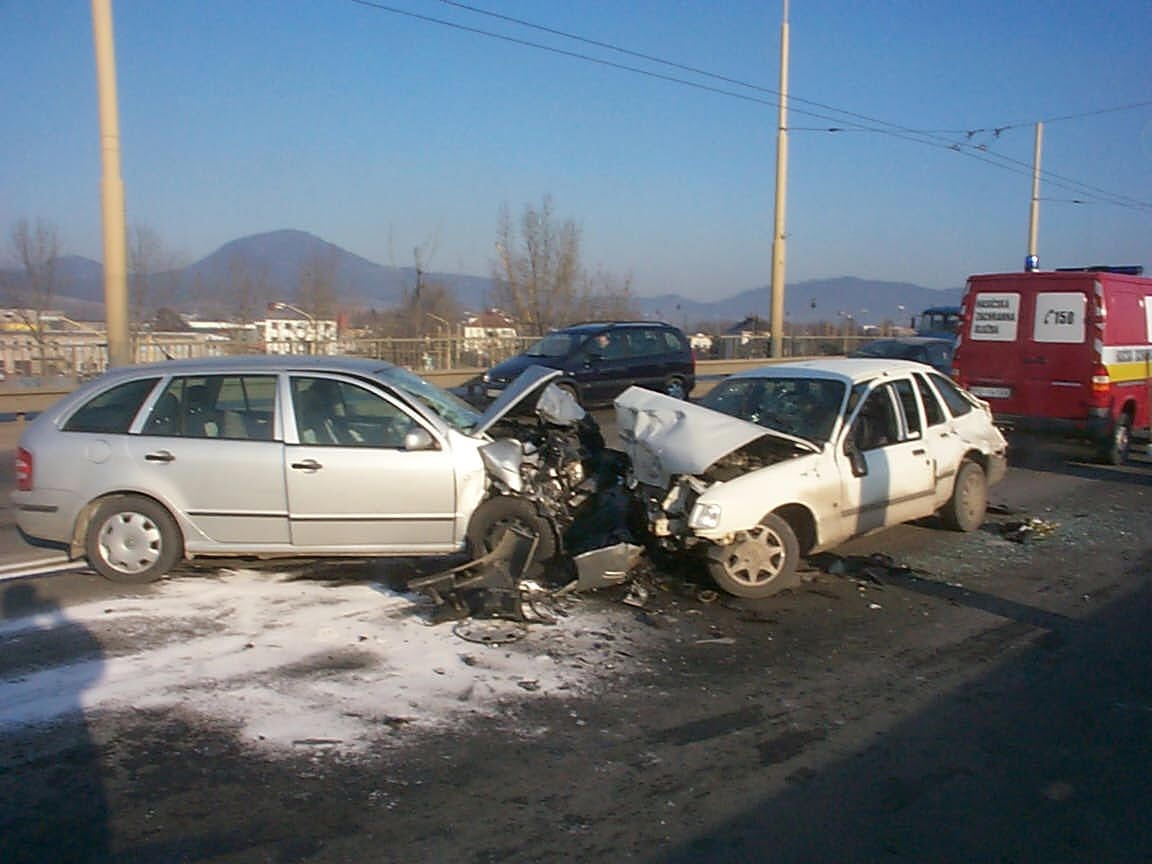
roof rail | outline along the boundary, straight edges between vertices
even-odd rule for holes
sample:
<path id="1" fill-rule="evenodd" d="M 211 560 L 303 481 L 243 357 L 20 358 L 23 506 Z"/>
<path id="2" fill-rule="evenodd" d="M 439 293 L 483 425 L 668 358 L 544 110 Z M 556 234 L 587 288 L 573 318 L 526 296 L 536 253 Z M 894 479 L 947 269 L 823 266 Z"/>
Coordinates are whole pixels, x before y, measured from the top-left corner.
<path id="1" fill-rule="evenodd" d="M 1077 267 L 1056 268 L 1056 272 L 1100 272 L 1134 276 L 1139 276 L 1143 274 L 1144 269 L 1143 265 L 1120 266 L 1098 265 L 1093 266 Z"/>

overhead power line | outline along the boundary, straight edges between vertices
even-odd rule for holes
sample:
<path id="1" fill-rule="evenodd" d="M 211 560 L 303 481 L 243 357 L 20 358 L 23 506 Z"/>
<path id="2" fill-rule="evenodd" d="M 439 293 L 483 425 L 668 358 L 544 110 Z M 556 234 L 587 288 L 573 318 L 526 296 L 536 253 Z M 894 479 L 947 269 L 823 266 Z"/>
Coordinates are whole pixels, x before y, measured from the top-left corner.
<path id="1" fill-rule="evenodd" d="M 444 4 L 458 9 L 567 39 L 752 91 L 746 93 L 550 45 L 400 8 L 375 0 L 350 0 L 355 4 L 372 9 L 571 58 L 696 89 L 771 107 L 779 107 L 779 92 L 775 89 L 576 34 L 453 0 L 439 0 Z M 954 152 L 1013 173 L 1032 176 L 1031 165 L 994 152 L 984 144 L 971 143 L 978 134 L 989 133 L 998 138 L 1003 131 L 1034 125 L 1035 121 L 983 129 L 957 130 L 925 130 L 912 128 L 857 112 L 790 95 L 789 102 L 792 113 L 837 124 L 829 127 L 790 127 L 788 131 L 809 131 L 835 133 L 849 131 L 874 133 Z M 1042 177 L 1053 185 L 1106 203 L 1131 209 L 1152 210 L 1152 203 L 1115 193 L 1043 170 Z M 1152 105 L 1150 101 L 1055 117 L 1043 122 L 1056 122 Z M 839 115 L 834 116 L 795 106 L 797 102 Z M 963 135 L 965 140 L 957 141 L 943 135 Z"/>

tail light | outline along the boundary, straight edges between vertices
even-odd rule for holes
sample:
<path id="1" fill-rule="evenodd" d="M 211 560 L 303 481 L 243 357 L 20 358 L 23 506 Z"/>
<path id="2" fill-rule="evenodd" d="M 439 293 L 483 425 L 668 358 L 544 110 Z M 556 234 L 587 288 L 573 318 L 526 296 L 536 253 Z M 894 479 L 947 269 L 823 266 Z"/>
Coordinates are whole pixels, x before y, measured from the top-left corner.
<path id="1" fill-rule="evenodd" d="M 16 486 L 19 491 L 31 491 L 33 488 L 33 457 L 31 452 L 21 447 L 16 450 L 15 465 Z"/>
<path id="2" fill-rule="evenodd" d="M 1106 407 L 1110 404 L 1111 396 L 1111 380 L 1107 368 L 1102 364 L 1096 364 L 1091 379 L 1091 401 L 1094 406 Z"/>

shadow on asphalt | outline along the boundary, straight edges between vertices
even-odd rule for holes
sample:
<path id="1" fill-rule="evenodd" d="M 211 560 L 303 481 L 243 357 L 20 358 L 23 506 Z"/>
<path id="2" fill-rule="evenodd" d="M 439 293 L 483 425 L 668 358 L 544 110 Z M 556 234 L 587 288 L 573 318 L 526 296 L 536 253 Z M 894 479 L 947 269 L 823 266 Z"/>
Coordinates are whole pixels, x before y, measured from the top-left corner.
<path id="1" fill-rule="evenodd" d="M 1141 486 L 1152 486 L 1152 456 L 1147 453 L 1147 446 L 1144 441 L 1134 442 L 1125 465 L 1114 466 L 1094 459 L 1092 449 L 1085 443 L 1072 440 L 1037 438 L 1017 435 L 1012 437 L 1009 444 L 1009 460 L 1012 467 L 1026 470 L 1058 474 L 1092 480 L 1102 480 Z"/>
<path id="2" fill-rule="evenodd" d="M 49 780 L 21 786 L 14 782 L 6 783 L 6 791 L 16 790 L 17 800 L 0 799 L 0 861 L 10 864 L 53 862 L 84 862 L 94 864 L 110 861 L 109 815 L 98 744 L 94 741 L 85 716 L 82 693 L 102 676 L 104 651 L 98 640 L 84 627 L 68 619 L 56 602 L 42 595 L 35 583 L 21 582 L 5 588 L 0 601 L 0 626 L 4 626 L 4 638 L 20 642 L 24 649 L 8 657 L 0 657 L 0 677 L 21 683 L 35 678 L 42 667 L 64 663 L 63 672 L 54 675 L 56 720 L 34 734 L 47 740 L 35 749 L 44 762 L 31 769 Z M 21 700 L 4 707 L 4 724 L 0 728 L 0 775 L 20 776 L 28 767 L 28 756 L 17 743 L 27 731 L 20 716 Z M 12 656 L 32 659 L 43 666 L 31 668 L 12 667 Z"/>
<path id="3" fill-rule="evenodd" d="M 797 862 L 1152 861 L 1152 822 L 1147 818 L 1148 782 L 1152 769 L 1152 677 L 1149 667 L 1152 656 L 1152 585 L 1145 576 L 1141 589 L 1070 627 L 1069 619 L 993 597 L 909 576 L 900 586 L 1010 617 L 1004 628 L 1041 627 L 1053 631 L 1007 662 L 940 699 L 912 719 L 884 731 L 871 746 L 826 767 L 810 768 L 799 759 L 782 793 L 754 802 L 742 815 L 656 860 L 670 864 L 768 861 Z M 762 766 L 777 764 L 803 754 L 804 741 L 780 749 L 789 732 L 758 743 Z M 994 661 L 999 644 L 988 644 L 971 656 L 972 663 Z M 1150 562 L 1146 559 L 1138 565 L 1146 575 Z"/>

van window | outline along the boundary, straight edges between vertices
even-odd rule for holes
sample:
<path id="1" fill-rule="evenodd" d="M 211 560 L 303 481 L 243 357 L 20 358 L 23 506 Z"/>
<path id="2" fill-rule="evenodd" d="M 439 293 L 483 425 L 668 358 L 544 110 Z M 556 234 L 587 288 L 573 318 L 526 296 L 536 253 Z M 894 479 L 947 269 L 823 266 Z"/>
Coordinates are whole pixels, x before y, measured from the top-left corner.
<path id="1" fill-rule="evenodd" d="M 982 292 L 975 295 L 972 306 L 972 321 L 970 329 L 970 338 L 974 341 L 1016 341 L 1018 329 L 1020 294 L 1013 292 Z"/>
<path id="2" fill-rule="evenodd" d="M 1035 313 L 1033 324 L 1033 341 L 1047 343 L 1082 344 L 1085 340 L 1086 332 L 1085 324 L 1086 295 L 1080 292 L 1045 292 L 1036 294 Z"/>

